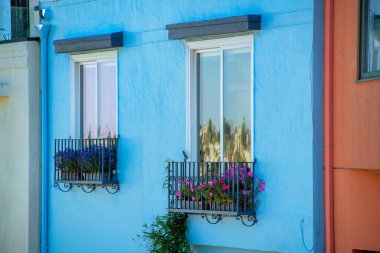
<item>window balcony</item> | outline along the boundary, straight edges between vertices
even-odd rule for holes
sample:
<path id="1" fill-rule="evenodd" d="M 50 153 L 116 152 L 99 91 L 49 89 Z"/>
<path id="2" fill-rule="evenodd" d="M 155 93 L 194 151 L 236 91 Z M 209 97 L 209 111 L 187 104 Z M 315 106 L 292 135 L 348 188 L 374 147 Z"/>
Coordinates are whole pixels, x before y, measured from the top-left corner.
<path id="1" fill-rule="evenodd" d="M 254 162 L 176 162 L 170 161 L 168 164 L 168 212 L 181 212 L 191 214 L 199 214 L 210 223 L 215 224 L 219 222 L 223 216 L 232 216 L 241 221 L 245 226 L 253 226 L 256 222 L 256 209 L 259 203 L 256 197 L 264 188 L 265 183 L 260 179 L 255 179 L 254 172 Z"/>
<path id="2" fill-rule="evenodd" d="M 74 184 L 81 187 L 83 191 L 89 193 L 95 190 L 96 186 L 100 186 L 104 188 L 110 193 L 116 193 L 119 189 L 117 166 L 117 148 L 118 138 L 104 138 L 100 139 L 55 139 L 54 170 L 54 186 L 64 192 L 71 190 Z"/>

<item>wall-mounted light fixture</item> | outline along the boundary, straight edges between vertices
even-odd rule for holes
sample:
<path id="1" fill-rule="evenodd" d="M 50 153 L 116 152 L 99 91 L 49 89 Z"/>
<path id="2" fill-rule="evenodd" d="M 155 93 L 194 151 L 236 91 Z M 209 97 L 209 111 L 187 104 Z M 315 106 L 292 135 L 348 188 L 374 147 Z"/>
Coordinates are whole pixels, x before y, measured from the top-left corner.
<path id="1" fill-rule="evenodd" d="M 42 8 L 39 7 L 41 6 L 35 6 L 34 9 L 34 11 L 38 11 L 39 17 L 42 21 L 43 20 L 46 19 L 45 12 L 46 14 L 46 9 Z"/>
<path id="2" fill-rule="evenodd" d="M 0 97 L 6 97 L 10 96 L 9 83 L 4 81 L 0 81 Z"/>

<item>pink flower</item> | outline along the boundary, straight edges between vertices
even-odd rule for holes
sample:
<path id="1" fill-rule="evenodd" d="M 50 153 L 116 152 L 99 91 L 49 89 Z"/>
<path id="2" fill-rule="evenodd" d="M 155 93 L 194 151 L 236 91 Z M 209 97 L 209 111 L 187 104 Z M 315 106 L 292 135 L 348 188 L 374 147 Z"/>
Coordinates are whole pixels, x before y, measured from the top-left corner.
<path id="1" fill-rule="evenodd" d="M 214 182 L 211 181 L 207 183 L 211 186 L 209 187 L 213 187 L 214 183 Z"/>
<path id="2" fill-rule="evenodd" d="M 181 184 L 181 180 L 178 180 L 178 184 Z"/>
<path id="3" fill-rule="evenodd" d="M 195 200 L 195 196 L 193 196 L 191 198 L 193 202 Z"/>
<path id="4" fill-rule="evenodd" d="M 253 178 L 254 175 L 253 174 L 250 170 L 247 174 L 249 177 Z"/>
<path id="5" fill-rule="evenodd" d="M 247 191 L 245 190 L 242 191 L 242 192 L 245 197 L 247 195 Z"/>
<path id="6" fill-rule="evenodd" d="M 266 183 L 265 182 L 261 182 L 261 186 L 264 187 L 265 187 Z"/>
<path id="7" fill-rule="evenodd" d="M 213 197 L 213 192 L 210 192 L 210 197 Z"/>
<path id="8" fill-rule="evenodd" d="M 193 192 L 194 192 L 194 188 L 190 186 L 190 191 Z"/>
<path id="9" fill-rule="evenodd" d="M 259 191 L 264 192 L 265 190 L 265 188 L 263 187 L 259 189 L 261 190 Z"/>
<path id="10" fill-rule="evenodd" d="M 180 190 L 178 190 L 176 194 L 178 196 L 176 197 L 181 197 L 182 194 Z"/>
<path id="11" fill-rule="evenodd" d="M 229 187 L 227 186 L 229 185 L 223 185 L 222 188 L 223 191 L 227 191 Z"/>

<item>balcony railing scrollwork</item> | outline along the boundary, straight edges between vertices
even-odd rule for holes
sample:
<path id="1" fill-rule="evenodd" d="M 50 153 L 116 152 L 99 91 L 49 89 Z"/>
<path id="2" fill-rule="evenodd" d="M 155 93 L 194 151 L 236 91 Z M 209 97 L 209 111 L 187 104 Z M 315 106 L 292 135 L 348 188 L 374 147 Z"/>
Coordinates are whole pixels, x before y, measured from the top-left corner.
<path id="1" fill-rule="evenodd" d="M 198 214 L 212 224 L 216 224 L 225 216 L 232 216 L 241 221 L 246 226 L 252 226 L 257 222 L 256 215 L 256 209 L 259 203 L 257 199 L 257 195 L 264 190 L 265 183 L 260 179 L 255 179 L 254 170 L 254 162 L 188 162 L 178 162 L 170 161 L 167 166 L 168 170 L 168 212 L 181 212 L 191 214 Z"/>
<path id="2" fill-rule="evenodd" d="M 119 191 L 119 185 L 117 169 L 117 148 L 118 138 L 103 138 L 101 139 L 55 139 L 54 170 L 54 183 L 55 187 L 64 192 L 66 192 L 72 189 L 75 184 L 77 186 L 87 193 L 89 193 L 95 190 L 98 185 L 106 189 L 109 193 L 113 194 Z"/>

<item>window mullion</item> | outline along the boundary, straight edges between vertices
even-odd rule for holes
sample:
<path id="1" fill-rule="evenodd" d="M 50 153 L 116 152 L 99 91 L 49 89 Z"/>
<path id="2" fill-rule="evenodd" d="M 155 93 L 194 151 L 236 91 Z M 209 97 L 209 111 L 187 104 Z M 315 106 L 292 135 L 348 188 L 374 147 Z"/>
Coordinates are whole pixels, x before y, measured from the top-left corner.
<path id="1" fill-rule="evenodd" d="M 79 122 L 79 130 L 78 135 L 81 139 L 83 136 L 83 114 L 84 116 L 83 109 L 83 103 L 84 97 L 83 90 L 83 74 L 84 76 L 83 70 L 83 66 L 82 64 L 78 64 L 78 69 L 77 69 L 79 73 L 79 77 L 77 80 L 77 81 L 79 84 L 79 89 L 77 94 L 79 94 L 79 96 L 76 101 L 79 105 L 79 110 L 76 110 L 78 114 L 76 120 L 79 120 L 76 122 Z"/>
<path id="2" fill-rule="evenodd" d="M 96 83 L 95 87 L 96 97 L 95 103 L 96 117 L 96 123 L 97 129 L 95 129 L 96 138 L 99 138 L 99 131 L 100 125 L 99 127 L 100 117 L 100 112 L 99 107 L 100 109 L 99 100 L 100 102 L 99 91 L 99 82 L 100 78 L 99 77 L 99 73 L 98 69 L 99 62 L 96 62 L 96 71 L 95 69 L 96 75 Z"/>
<path id="3" fill-rule="evenodd" d="M 224 61 L 223 63 L 224 57 L 224 51 L 223 48 L 220 52 L 220 161 L 223 162 L 224 160 Z"/>

